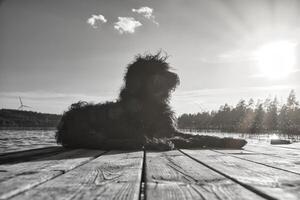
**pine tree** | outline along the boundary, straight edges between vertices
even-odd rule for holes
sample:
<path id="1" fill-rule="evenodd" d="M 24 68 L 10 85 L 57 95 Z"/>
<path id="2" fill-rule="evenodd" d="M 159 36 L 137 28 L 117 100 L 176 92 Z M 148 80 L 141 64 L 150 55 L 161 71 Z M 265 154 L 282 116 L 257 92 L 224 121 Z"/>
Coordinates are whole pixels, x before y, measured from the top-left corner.
<path id="1" fill-rule="evenodd" d="M 296 97 L 295 91 L 293 90 L 292 89 L 288 97 L 287 102 L 287 107 L 292 110 L 293 110 L 297 107 L 299 106 L 299 102 L 297 102 Z"/>
<path id="2" fill-rule="evenodd" d="M 251 132 L 254 133 L 259 133 L 263 131 L 264 131 L 263 121 L 265 112 L 264 114 L 263 104 L 261 103 L 259 103 L 255 111 L 255 115 L 253 123 L 251 128 Z"/>
<path id="3" fill-rule="evenodd" d="M 275 97 L 273 101 L 269 102 L 269 103 L 266 108 L 267 111 L 265 117 L 264 124 L 266 129 L 270 131 L 273 131 L 278 129 L 278 101 L 276 97 Z"/>

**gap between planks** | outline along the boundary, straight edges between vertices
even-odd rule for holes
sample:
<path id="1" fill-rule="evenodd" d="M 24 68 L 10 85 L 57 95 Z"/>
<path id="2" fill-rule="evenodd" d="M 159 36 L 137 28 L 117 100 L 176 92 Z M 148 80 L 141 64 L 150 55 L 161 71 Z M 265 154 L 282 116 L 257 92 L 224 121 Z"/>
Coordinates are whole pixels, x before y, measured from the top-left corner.
<path id="1" fill-rule="evenodd" d="M 250 200 L 257 199 L 266 199 L 262 197 L 219 173 L 196 161 L 178 150 L 173 151 L 159 152 L 147 152 L 146 161 L 147 171 L 145 183 L 147 187 L 146 194 L 148 199 L 178 199 L 182 200 L 197 199 L 210 199 L 214 200 L 225 199 L 246 199 Z"/>
<path id="2" fill-rule="evenodd" d="M 97 197 L 103 199 L 110 199 L 114 197 L 129 199 L 156 199 L 156 191 L 154 190 L 156 183 L 151 181 L 150 176 L 155 176 L 154 172 L 159 174 L 161 169 L 151 171 L 151 153 L 144 151 L 142 155 L 138 153 L 131 154 L 111 152 L 106 153 L 63 174 L 60 174 L 38 185 L 27 189 L 13 197 L 13 199 L 49 199 L 57 197 L 63 197 L 67 199 L 82 199 Z M 192 180 L 192 182 L 187 182 L 180 179 L 169 182 L 164 181 L 159 184 L 159 194 L 163 198 L 192 199 L 196 198 L 209 199 L 218 199 L 222 197 L 233 199 L 240 199 L 240 193 L 244 194 L 246 199 L 261 199 L 256 194 L 231 181 L 225 177 L 194 161 L 185 155 L 178 151 L 164 153 L 160 152 L 156 154 L 168 155 L 164 166 L 171 170 L 171 174 L 179 174 L 174 177 L 180 176 L 187 180 Z M 185 167 L 178 171 L 183 165 Z M 157 163 L 160 160 L 153 160 Z M 194 169 L 191 172 L 190 166 Z M 174 162 L 170 162 L 173 158 Z"/>
<path id="3" fill-rule="evenodd" d="M 140 197 L 140 190 L 142 175 L 143 151 L 131 152 L 110 151 L 84 164 L 39 185 L 11 198 L 20 200 L 27 199 L 58 199 L 56 198 L 65 199 L 92 199 L 96 198 L 103 199 L 110 199 L 114 198 L 121 199 L 134 199 L 138 200 Z"/>
<path id="4" fill-rule="evenodd" d="M 147 197 L 148 190 L 147 186 L 152 184 L 151 181 L 147 180 L 147 173 L 149 170 L 147 167 L 147 157 L 148 152 L 144 151 L 143 152 L 141 167 L 141 177 L 139 181 L 137 192 L 135 196 L 133 196 L 139 199 L 143 199 Z M 242 186 L 247 190 L 254 192 L 254 193 L 259 195 L 264 198 L 271 199 L 275 199 L 273 197 L 260 192 L 260 191 L 253 187 L 243 183 L 234 178 L 227 175 L 218 170 L 215 169 L 207 164 L 204 163 L 180 150 L 179 149 L 180 154 L 184 155 L 186 158 L 190 159 L 190 158 L 205 167 L 230 180 L 234 182 L 238 185 Z M 22 194 L 28 194 L 27 199 L 32 199 L 28 197 L 33 197 L 35 193 L 34 191 L 30 191 L 30 189 L 36 190 L 36 192 L 37 192 L 39 188 L 48 188 L 44 185 L 51 183 L 49 182 L 52 182 L 52 187 L 54 183 L 55 185 L 55 181 L 59 179 L 62 179 L 62 176 L 66 176 L 64 172 L 63 174 L 59 174 L 51 179 L 46 180 L 46 181 L 27 189 L 22 192 L 21 192 L 16 195 L 17 199 L 23 199 Z M 108 154 L 106 153 L 107 154 L 102 154 L 97 157 L 70 170 L 66 173 L 75 173 L 74 171 L 78 169 L 76 168 L 81 168 L 81 166 L 88 165 L 94 160 L 99 157 L 100 161 L 101 160 L 101 156 Z M 146 199 L 153 199 L 153 195 Z M 77 192 L 77 198 L 83 196 L 80 196 Z M 125 184 L 126 188 L 128 185 Z M 144 183 L 144 187 L 143 189 L 143 185 Z M 109 158 L 106 159 L 109 160 Z M 176 184 L 175 181 L 174 184 Z"/>
<path id="5" fill-rule="evenodd" d="M 104 151 L 92 150 L 77 149 L 67 151 L 54 155 L 46 157 L 41 157 L 37 159 L 22 163 L 11 163 L 0 165 L 2 176 L 1 174 L 0 191 L 0 199 L 6 199 L 21 194 L 38 186 L 48 181 L 56 178 L 67 172 L 87 163 L 92 160 L 98 157 L 104 153 Z"/>
<path id="6" fill-rule="evenodd" d="M 270 149 L 274 147 L 252 147 L 254 148 L 258 148 L 253 150 L 252 151 L 248 149 L 244 150 L 233 150 L 234 151 L 239 151 L 242 153 L 233 153 L 232 150 L 216 150 L 212 150 L 212 151 L 223 154 L 243 160 L 245 160 L 251 162 L 269 167 L 298 175 L 300 175 L 300 168 L 299 157 L 295 157 L 295 156 L 288 157 L 289 151 L 291 151 L 291 149 L 281 149 L 277 151 L 281 153 L 273 154 L 267 153 L 261 151 L 272 150 Z M 245 153 L 243 152 L 248 152 L 250 151 L 253 153 Z"/>
<path id="7" fill-rule="evenodd" d="M 254 163 L 236 158 L 209 150 L 201 150 L 202 152 L 198 150 L 179 150 L 183 153 L 192 159 L 228 178 L 250 190 L 258 194 L 267 199 L 299 199 L 300 195 L 298 189 L 300 181 L 300 177 L 294 174 Z"/>

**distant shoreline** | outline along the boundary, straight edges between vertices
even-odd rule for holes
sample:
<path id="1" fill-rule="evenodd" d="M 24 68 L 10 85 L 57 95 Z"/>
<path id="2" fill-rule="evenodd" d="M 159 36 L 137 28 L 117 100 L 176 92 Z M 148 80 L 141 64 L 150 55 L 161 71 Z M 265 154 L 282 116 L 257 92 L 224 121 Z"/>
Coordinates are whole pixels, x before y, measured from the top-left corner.
<path id="1" fill-rule="evenodd" d="M 55 130 L 58 125 L 61 119 L 61 115 L 51 114 L 45 113 L 41 113 L 30 111 L 19 110 L 7 109 L 1 109 L 0 112 L 0 130 Z"/>

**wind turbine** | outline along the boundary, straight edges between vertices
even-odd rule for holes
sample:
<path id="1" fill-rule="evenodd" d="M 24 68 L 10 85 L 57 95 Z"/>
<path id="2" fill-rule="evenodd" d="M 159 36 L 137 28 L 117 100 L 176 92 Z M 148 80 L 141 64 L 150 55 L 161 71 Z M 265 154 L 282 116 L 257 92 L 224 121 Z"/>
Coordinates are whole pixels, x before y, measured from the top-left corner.
<path id="1" fill-rule="evenodd" d="M 21 110 L 23 108 L 33 108 L 31 107 L 23 104 L 23 103 L 20 96 L 19 97 L 20 105 L 18 109 L 19 110 Z"/>

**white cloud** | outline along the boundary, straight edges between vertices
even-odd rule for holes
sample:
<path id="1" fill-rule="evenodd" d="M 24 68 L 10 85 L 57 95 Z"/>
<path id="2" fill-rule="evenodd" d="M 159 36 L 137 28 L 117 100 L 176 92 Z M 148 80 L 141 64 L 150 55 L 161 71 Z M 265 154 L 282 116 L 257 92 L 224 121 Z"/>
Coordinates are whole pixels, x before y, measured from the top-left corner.
<path id="1" fill-rule="evenodd" d="M 138 9 L 132 9 L 132 12 L 137 12 L 135 13 L 143 14 L 146 18 L 150 19 L 152 17 L 153 9 L 148 7 L 142 7 Z"/>
<path id="2" fill-rule="evenodd" d="M 115 22 L 114 28 L 120 32 L 121 34 L 126 33 L 134 33 L 136 28 L 142 26 L 142 24 L 138 21 L 131 17 L 118 17 L 118 22 Z"/>
<path id="3" fill-rule="evenodd" d="M 100 24 L 96 22 L 105 23 L 107 22 L 107 20 L 104 16 L 100 14 L 101 15 L 92 15 L 87 21 L 87 23 L 91 25 L 93 28 L 97 28 L 98 27 L 97 24 Z"/>
<path id="4" fill-rule="evenodd" d="M 157 25 L 158 25 L 160 24 L 156 21 L 155 20 L 155 16 L 153 14 L 153 8 L 147 7 L 142 7 L 138 9 L 134 9 L 133 7 L 132 12 L 134 12 L 140 14 L 141 14 L 146 18 L 150 20 Z"/>

